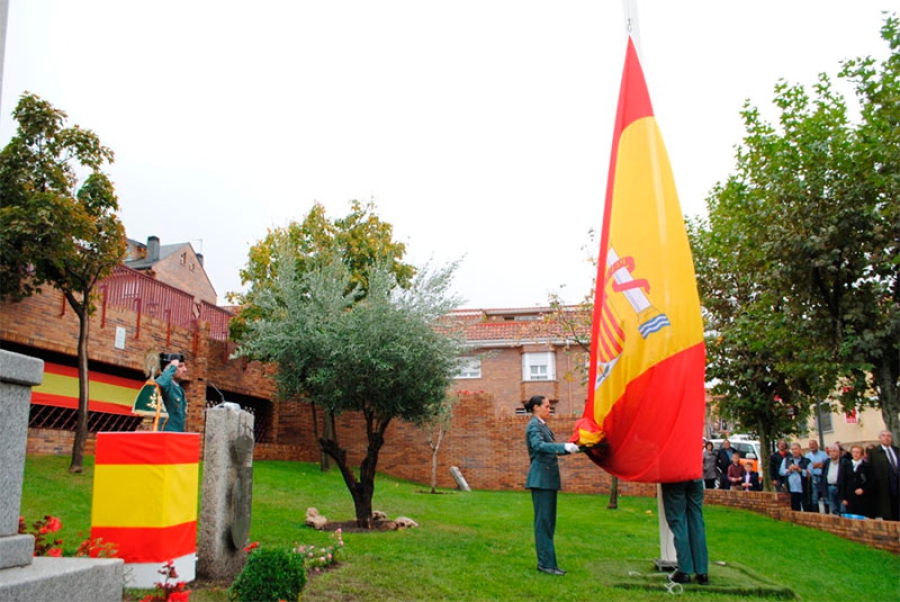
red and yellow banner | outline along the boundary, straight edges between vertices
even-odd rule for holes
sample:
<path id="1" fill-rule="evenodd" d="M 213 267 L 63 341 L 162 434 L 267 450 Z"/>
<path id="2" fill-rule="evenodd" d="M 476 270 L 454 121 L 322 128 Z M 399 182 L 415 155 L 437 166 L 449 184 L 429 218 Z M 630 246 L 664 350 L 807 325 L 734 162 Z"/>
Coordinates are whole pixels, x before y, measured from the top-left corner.
<path id="1" fill-rule="evenodd" d="M 118 544 L 120 557 L 127 563 L 162 562 L 195 552 L 198 496 L 198 469 L 200 445 L 199 433 L 138 432 L 114 433 L 98 433 L 97 440 L 93 492 L 91 537 Z"/>
<path id="2" fill-rule="evenodd" d="M 583 417 L 578 421 L 572 441 L 591 447 L 587 454 L 608 472 L 626 480 L 645 482 L 672 482 L 701 477 L 702 438 L 705 407 L 703 326 L 691 254 L 670 163 L 653 111 L 641 66 L 633 42 L 629 37 L 615 124 L 601 236 L 592 330 L 588 398 Z"/>
<path id="3" fill-rule="evenodd" d="M 133 402 L 144 382 L 101 373 L 89 370 L 89 411 L 131 415 Z M 79 389 L 78 372 L 77 368 L 45 361 L 42 385 L 33 388 L 31 402 L 35 404 L 76 409 L 78 405 Z"/>

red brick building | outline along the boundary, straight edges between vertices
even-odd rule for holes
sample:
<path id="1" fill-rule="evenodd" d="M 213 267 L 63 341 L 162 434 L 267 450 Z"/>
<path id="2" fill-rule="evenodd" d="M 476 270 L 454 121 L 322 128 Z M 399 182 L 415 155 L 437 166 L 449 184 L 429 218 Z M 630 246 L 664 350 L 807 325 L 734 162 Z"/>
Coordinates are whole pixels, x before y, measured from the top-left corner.
<path id="1" fill-rule="evenodd" d="M 205 408 L 224 400 L 238 403 L 256 416 L 257 459 L 318 460 L 310 406 L 298 400 L 276 400 L 271 366 L 230 358 L 235 346 L 226 339 L 231 312 L 206 300 L 210 287 L 201 262 L 189 245 L 171 245 L 171 251 L 160 248 L 158 261 L 132 259 L 127 263 L 145 272 L 122 266 L 99 286 L 98 311 L 93 315 L 89 350 L 92 387 L 88 453 L 92 453 L 93 433 L 105 430 L 133 430 L 147 426 L 130 412 L 131 395 L 145 382 L 144 360 L 163 351 L 184 351 L 189 365 L 188 381 L 184 386 L 189 402 L 188 429 L 203 431 Z M 520 488 L 527 468 L 522 402 L 537 393 L 549 397 L 554 405 L 557 438 L 568 438 L 586 400 L 581 367 L 586 363 L 586 353 L 547 308 L 458 311 L 447 317 L 448 323 L 464 329 L 472 351 L 456 382 L 461 400 L 439 454 L 439 486 L 453 487 L 449 467 L 458 466 L 472 487 L 492 489 Z M 77 378 L 74 374 L 78 321 L 59 292 L 46 288 L 44 293 L 18 303 L 0 305 L 0 343 L 5 349 L 45 359 L 45 383 L 34 391 L 29 434 L 29 453 L 69 454 L 71 450 L 77 400 Z M 430 480 L 431 455 L 424 434 L 414 426 L 397 421 L 390 427 L 378 468 L 396 476 L 422 482 Z M 581 456 L 564 460 L 563 477 L 571 491 L 608 491 L 608 476 Z M 341 440 L 354 462 L 361 458 L 366 447 L 358 416 L 346 415 L 337 419 Z M 157 257 L 152 236 L 145 250 L 151 259 Z M 180 282 L 184 289 L 163 282 Z"/>

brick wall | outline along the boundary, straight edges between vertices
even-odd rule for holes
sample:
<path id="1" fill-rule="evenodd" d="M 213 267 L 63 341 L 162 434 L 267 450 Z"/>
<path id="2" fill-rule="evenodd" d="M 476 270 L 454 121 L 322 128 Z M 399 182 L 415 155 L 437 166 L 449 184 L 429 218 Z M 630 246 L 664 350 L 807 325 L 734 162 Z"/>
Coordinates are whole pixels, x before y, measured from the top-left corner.
<path id="1" fill-rule="evenodd" d="M 790 496 L 786 493 L 762 492 L 750 492 L 727 490 L 707 490 L 704 503 L 740 508 L 766 515 L 774 519 L 814 528 L 832 533 L 843 538 L 900 555 L 900 522 L 877 520 L 863 520 L 851 519 L 830 515 L 794 511 L 790 509 Z"/>

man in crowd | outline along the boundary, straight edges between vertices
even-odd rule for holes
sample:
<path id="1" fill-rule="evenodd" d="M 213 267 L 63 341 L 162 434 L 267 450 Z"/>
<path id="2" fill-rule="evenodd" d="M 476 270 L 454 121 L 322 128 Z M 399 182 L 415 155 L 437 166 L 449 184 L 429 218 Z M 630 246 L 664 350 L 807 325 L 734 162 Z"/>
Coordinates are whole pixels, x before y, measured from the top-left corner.
<path id="1" fill-rule="evenodd" d="M 786 441 L 782 439 L 778 441 L 776 451 L 772 453 L 769 459 L 769 475 L 771 475 L 773 485 L 776 492 L 780 492 L 784 491 L 784 483 L 779 471 L 784 459 L 788 454 L 787 450 L 788 448 Z"/>
<path id="2" fill-rule="evenodd" d="M 823 465 L 819 491 L 825 497 L 828 513 L 835 515 L 842 515 L 844 510 L 842 503 L 844 496 L 841 487 L 846 481 L 848 472 L 853 470 L 848 459 L 843 457 L 841 447 L 836 443 L 826 447 L 828 458 Z"/>
<path id="3" fill-rule="evenodd" d="M 791 444 L 791 454 L 784 458 L 779 473 L 784 481 L 785 489 L 790 492 L 791 509 L 795 511 L 810 511 L 808 494 L 810 473 L 810 461 L 802 456 L 800 444 L 795 442 Z"/>
<path id="4" fill-rule="evenodd" d="M 727 474 L 729 467 L 732 463 L 732 456 L 734 452 L 728 439 L 724 439 L 721 446 L 717 452 L 716 466 L 720 474 L 720 489 L 730 489 L 731 484 Z"/>
<path id="5" fill-rule="evenodd" d="M 900 450 L 892 443 L 892 433 L 888 430 L 883 430 L 879 435 L 879 444 L 870 449 L 868 455 L 874 482 L 873 495 L 871 499 L 871 507 L 874 517 L 895 521 L 900 520 Z"/>
<path id="6" fill-rule="evenodd" d="M 820 489 L 820 483 L 824 462 L 828 459 L 828 455 L 823 451 L 819 449 L 818 442 L 814 439 L 809 439 L 809 451 L 805 456 L 810 462 L 810 468 L 812 473 L 811 480 L 811 512 L 820 512 L 819 503 L 820 498 L 824 504 L 826 492 Z"/>

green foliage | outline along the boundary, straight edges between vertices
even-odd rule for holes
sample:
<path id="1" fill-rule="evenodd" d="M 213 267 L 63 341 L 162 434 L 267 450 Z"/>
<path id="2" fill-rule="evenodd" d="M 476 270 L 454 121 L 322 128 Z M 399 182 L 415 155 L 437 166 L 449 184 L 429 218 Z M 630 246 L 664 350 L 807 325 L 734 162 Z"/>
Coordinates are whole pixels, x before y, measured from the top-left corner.
<path id="1" fill-rule="evenodd" d="M 17 132 L 0 154 L 0 231 L 0 293 L 5 299 L 19 300 L 40 290 L 40 284 L 48 283 L 62 290 L 77 312 L 90 312 L 94 308 L 89 295 L 95 284 L 120 263 L 125 251 L 124 229 L 114 212 L 118 210 L 118 202 L 111 182 L 101 170 L 104 163 L 114 161 L 113 151 L 101 145 L 95 133 L 77 126 L 65 127 L 66 114 L 35 95 L 25 93 L 12 114 L 18 122 Z M 79 188 L 77 175 L 86 171 L 88 175 Z"/>
<path id="2" fill-rule="evenodd" d="M 389 265 L 377 264 L 369 269 L 367 295 L 361 296 L 350 271 L 338 262 L 299 273 L 294 255 L 282 249 L 274 260 L 278 275 L 271 289 L 262 292 L 256 300 L 264 318 L 247 323 L 247 333 L 240 353 L 277 364 L 276 382 L 281 396 L 306 398 L 329 413 L 358 412 L 364 417 L 368 445 L 366 455 L 360 465 L 358 478 L 347 464 L 345 451 L 339 446 L 336 432 L 325 433 L 319 440 L 322 450 L 337 462 L 357 506 L 357 519 L 361 525 L 371 525 L 371 500 L 378 457 L 389 423 L 396 418 L 419 424 L 438 413 L 450 387 L 462 342 L 438 329 L 438 322 L 458 301 L 447 293 L 455 265 L 433 272 L 421 270 L 407 289 L 402 289 Z"/>
<path id="3" fill-rule="evenodd" d="M 708 200 L 708 218 L 691 223 L 690 232 L 707 327 L 708 375 L 718 380 L 717 391 L 727 396 L 722 404 L 748 428 L 759 430 L 764 439 L 791 431 L 809 412 L 811 405 L 841 390 L 840 383 L 853 383 L 844 402 L 848 407 L 871 398 L 874 387 L 886 423 L 896 434 L 898 427 L 900 367 L 900 218 L 900 152 L 897 145 L 900 126 L 900 35 L 896 17 L 887 18 L 881 34 L 893 51 L 878 71 L 872 58 L 847 62 L 840 76 L 856 83 L 863 121 L 852 124 L 845 99 L 833 89 L 829 76 L 821 74 L 811 92 L 801 86 L 778 82 L 773 101 L 780 113 L 776 125 L 763 120 L 759 110 L 747 103 L 742 113 L 747 133 L 736 154 L 736 172 L 723 184 L 716 185 Z"/>
<path id="4" fill-rule="evenodd" d="M 269 230 L 265 237 L 252 246 L 248 254 L 248 263 L 240 272 L 242 285 L 251 285 L 246 293 L 232 292 L 228 294 L 229 301 L 242 307 L 241 314 L 231 322 L 231 337 L 239 342 L 245 335 L 248 322 L 264 317 L 264 310 L 257 302 L 261 295 L 272 290 L 279 275 L 278 256 L 287 253 L 292 254 L 295 272 L 302 273 L 336 262 L 341 263 L 350 273 L 348 291 L 355 288 L 357 297 L 364 297 L 369 287 L 369 271 L 377 264 L 389 266 L 399 286 L 406 288 L 410 285 L 416 268 L 402 262 L 406 251 L 405 244 L 392 240 L 393 226 L 379 219 L 371 202 L 364 205 L 352 200 L 350 213 L 346 217 L 329 220 L 321 203 L 315 203 L 302 222 L 291 221 L 287 226 Z"/>
<path id="5" fill-rule="evenodd" d="M 231 586 L 230 593 L 232 599 L 241 602 L 276 602 L 280 600 L 298 600 L 306 582 L 306 573 L 302 557 L 286 548 L 259 548 L 250 553 L 245 566 Z"/>
<path id="6" fill-rule="evenodd" d="M 12 114 L 18 123 L 17 132 L 0 154 L 0 298 L 17 301 L 40 291 L 41 284 L 49 284 L 60 290 L 79 319 L 78 345 L 79 403 L 71 469 L 75 473 L 82 470 L 84 446 L 86 441 L 89 397 L 88 366 L 89 317 L 95 309 L 93 293 L 98 282 L 110 274 L 124 257 L 126 242 L 124 227 L 116 215 L 118 204 L 113 185 L 100 168 L 115 158 L 112 150 L 101 145 L 97 135 L 78 126 L 65 127 L 66 114 L 35 95 L 24 93 Z M 79 188 L 79 174 L 87 172 L 87 176 Z"/>

